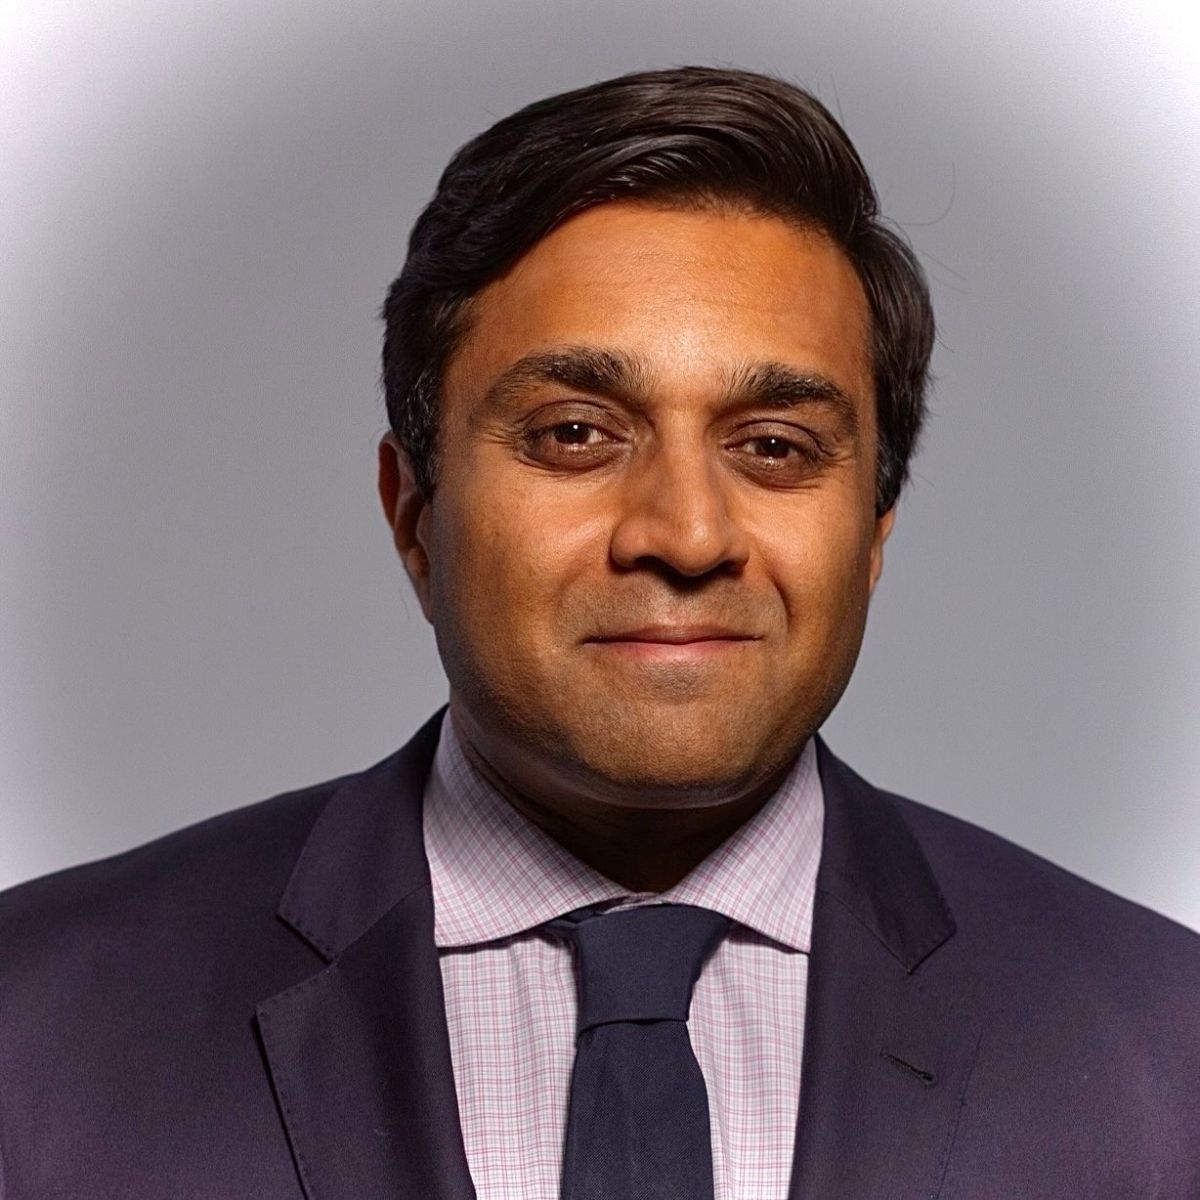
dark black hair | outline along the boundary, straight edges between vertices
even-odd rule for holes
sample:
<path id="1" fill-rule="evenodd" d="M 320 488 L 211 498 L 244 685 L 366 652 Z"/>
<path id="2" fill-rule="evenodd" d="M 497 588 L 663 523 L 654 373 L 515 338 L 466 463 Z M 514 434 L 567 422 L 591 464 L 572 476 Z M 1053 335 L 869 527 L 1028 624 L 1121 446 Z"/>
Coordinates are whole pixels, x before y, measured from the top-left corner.
<path id="1" fill-rule="evenodd" d="M 467 327 L 470 299 L 562 221 L 590 205 L 616 199 L 657 201 L 689 207 L 731 204 L 824 231 L 846 254 L 861 280 L 872 313 L 873 365 L 879 435 L 875 511 L 885 513 L 899 496 L 923 420 L 934 324 L 926 277 L 907 243 L 881 221 L 874 187 L 851 141 L 827 109 L 808 92 L 779 78 L 740 70 L 690 66 L 629 74 L 537 101 L 494 124 L 456 151 L 410 234 L 407 258 L 384 303 L 383 383 L 390 426 L 408 455 L 422 491 L 431 495 L 436 482 L 438 402 L 444 368 Z"/>

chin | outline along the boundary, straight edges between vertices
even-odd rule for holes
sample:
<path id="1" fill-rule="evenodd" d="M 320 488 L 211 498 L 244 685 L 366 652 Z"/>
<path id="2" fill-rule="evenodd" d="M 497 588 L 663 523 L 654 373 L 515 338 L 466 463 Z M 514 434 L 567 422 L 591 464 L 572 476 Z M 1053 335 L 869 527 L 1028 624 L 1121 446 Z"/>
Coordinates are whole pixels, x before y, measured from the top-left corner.
<path id="1" fill-rule="evenodd" d="M 802 748 L 806 735 L 788 739 L 745 722 L 713 719 L 709 714 L 693 722 L 679 712 L 661 714 L 626 714 L 619 720 L 592 718 L 582 728 L 572 729 L 560 743 L 570 747 L 570 756 L 591 778 L 597 797 L 626 807 L 674 806 L 695 807 L 721 803 L 738 796 L 785 768 Z"/>

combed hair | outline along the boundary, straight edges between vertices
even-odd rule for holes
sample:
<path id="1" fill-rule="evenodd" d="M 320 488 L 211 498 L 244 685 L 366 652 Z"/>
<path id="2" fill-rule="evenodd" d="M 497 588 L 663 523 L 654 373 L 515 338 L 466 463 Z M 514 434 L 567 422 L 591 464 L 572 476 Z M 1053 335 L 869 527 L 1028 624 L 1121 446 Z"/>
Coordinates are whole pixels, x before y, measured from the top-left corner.
<path id="1" fill-rule="evenodd" d="M 423 494 L 432 495 L 437 480 L 438 402 L 445 368 L 470 323 L 470 299 L 564 220 L 592 205 L 612 200 L 642 200 L 686 207 L 734 206 L 823 231 L 843 250 L 859 276 L 871 310 L 873 371 L 879 439 L 876 473 L 876 513 L 883 514 L 899 497 L 924 419 L 934 324 L 926 277 L 906 241 L 881 221 L 875 188 L 849 138 L 827 109 L 808 92 L 782 79 L 742 70 L 691 66 L 627 74 L 535 102 L 494 124 L 456 151 L 410 234 L 407 258 L 384 303 L 383 384 L 390 426 L 407 454 Z"/>

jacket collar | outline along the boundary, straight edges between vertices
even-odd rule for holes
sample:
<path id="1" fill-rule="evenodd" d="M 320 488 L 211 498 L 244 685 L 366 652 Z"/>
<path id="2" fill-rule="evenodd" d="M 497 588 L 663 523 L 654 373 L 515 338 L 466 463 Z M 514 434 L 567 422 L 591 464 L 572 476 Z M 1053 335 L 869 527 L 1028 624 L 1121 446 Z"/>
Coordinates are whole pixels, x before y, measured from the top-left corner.
<path id="1" fill-rule="evenodd" d="M 804 1060 L 790 1200 L 884 1200 L 903 1195 L 939 1196 L 980 1037 L 970 1006 L 972 984 L 958 965 L 942 971 L 939 951 L 956 933 L 955 923 L 929 863 L 894 799 L 865 782 L 818 742 L 818 759 L 826 802 L 826 818 L 816 900 L 805 1019 Z"/>
<path id="2" fill-rule="evenodd" d="M 408 894 L 431 883 L 422 838 L 421 799 L 445 713 L 444 708 L 428 720 L 404 747 L 372 768 L 347 780 L 324 807 L 298 860 L 277 912 L 281 918 L 330 962 Z M 815 738 L 825 802 L 823 846 L 817 888 L 839 903 L 910 972 L 956 932 L 954 919 L 922 850 L 892 802 L 838 759 L 819 735 Z"/>
<path id="3" fill-rule="evenodd" d="M 348 778 L 327 802 L 298 859 L 278 911 L 279 917 L 319 952 L 328 963 L 321 971 L 257 1005 L 257 1026 L 298 1175 L 307 1200 L 384 1200 L 399 1196 L 420 1196 L 425 1200 L 475 1200 L 460 1125 L 439 963 L 433 936 L 433 900 L 421 829 L 422 794 L 442 718 L 440 712 L 400 751 L 364 773 Z"/>
<path id="4" fill-rule="evenodd" d="M 831 753 L 823 739 L 817 737 L 818 761 L 826 805 L 822 855 L 816 887 L 852 915 L 909 973 L 957 932 L 955 922 L 923 851 L 891 798 L 869 784 Z"/>
<path id="5" fill-rule="evenodd" d="M 431 884 L 423 843 L 421 798 L 436 747 L 445 708 L 427 721 L 403 748 L 368 770 L 348 778 L 325 805 L 304 846 L 278 908 L 278 916 L 330 962 L 409 895 Z"/>

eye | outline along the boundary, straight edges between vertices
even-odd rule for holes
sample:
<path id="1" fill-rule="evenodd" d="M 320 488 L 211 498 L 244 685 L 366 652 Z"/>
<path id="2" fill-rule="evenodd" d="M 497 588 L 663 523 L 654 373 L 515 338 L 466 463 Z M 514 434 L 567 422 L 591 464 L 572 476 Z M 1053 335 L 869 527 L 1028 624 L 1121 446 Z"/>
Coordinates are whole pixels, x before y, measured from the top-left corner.
<path id="1" fill-rule="evenodd" d="M 744 438 L 729 446 L 742 470 L 762 477 L 766 476 L 782 482 L 805 480 L 824 464 L 830 458 L 824 447 L 801 433 L 791 436 L 771 431 Z"/>
<path id="2" fill-rule="evenodd" d="M 758 457 L 770 459 L 783 459 L 800 452 L 800 448 L 794 443 L 786 439 L 776 436 L 764 436 L 751 439 L 742 445 L 748 448 L 750 453 Z"/>
<path id="3" fill-rule="evenodd" d="M 620 439 L 601 425 L 588 421 L 567 419 L 527 428 L 523 436 L 523 453 L 530 459 L 547 466 L 562 466 L 583 468 L 607 462 L 617 449 Z"/>
<path id="4" fill-rule="evenodd" d="M 537 433 L 562 447 L 591 445 L 604 440 L 604 434 L 595 426 L 584 422 L 572 421 L 549 426 Z"/>

